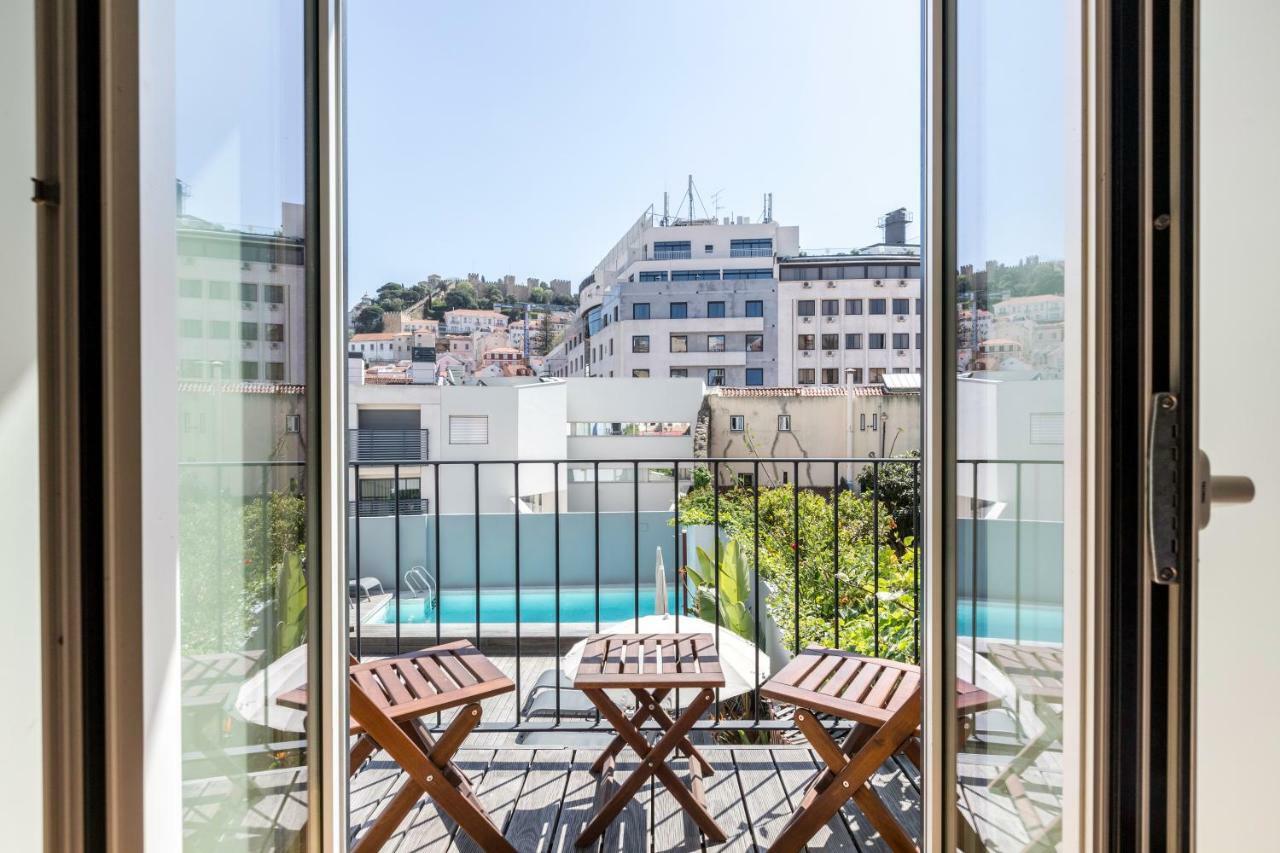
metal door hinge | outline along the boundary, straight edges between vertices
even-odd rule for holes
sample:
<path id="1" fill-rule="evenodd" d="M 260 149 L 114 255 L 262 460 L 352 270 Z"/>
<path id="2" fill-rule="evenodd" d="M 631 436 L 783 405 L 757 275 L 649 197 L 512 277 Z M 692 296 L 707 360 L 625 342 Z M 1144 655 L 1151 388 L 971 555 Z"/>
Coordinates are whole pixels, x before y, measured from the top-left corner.
<path id="1" fill-rule="evenodd" d="M 1180 579 L 1179 570 L 1182 532 L 1179 528 L 1180 509 L 1178 399 L 1174 394 L 1162 392 L 1154 394 L 1149 419 L 1147 458 L 1147 505 L 1149 548 L 1154 582 L 1163 585 L 1178 583 Z"/>
<path id="2" fill-rule="evenodd" d="M 36 178 L 32 178 L 33 189 L 32 202 L 52 206 L 58 206 L 60 199 L 60 187 L 56 181 L 47 181 Z"/>

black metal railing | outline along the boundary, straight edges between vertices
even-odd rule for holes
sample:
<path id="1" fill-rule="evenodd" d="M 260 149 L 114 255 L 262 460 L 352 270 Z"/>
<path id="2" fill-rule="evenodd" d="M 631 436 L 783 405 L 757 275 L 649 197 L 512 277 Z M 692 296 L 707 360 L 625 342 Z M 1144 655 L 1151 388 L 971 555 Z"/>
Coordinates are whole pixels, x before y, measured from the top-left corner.
<path id="1" fill-rule="evenodd" d="M 377 462 L 390 463 L 429 459 L 429 431 L 425 429 L 407 430 L 368 428 L 348 429 L 348 460 L 369 463 Z"/>
<path id="2" fill-rule="evenodd" d="M 364 577 L 376 577 L 388 595 L 352 598 L 351 651 L 359 657 L 394 654 L 465 637 L 491 653 L 515 657 L 516 718 L 484 723 L 485 729 L 505 731 L 594 728 L 599 721 L 564 715 L 561 683 L 524 685 L 524 663 L 530 654 L 559 658 L 573 642 L 614 622 L 640 623 L 643 595 L 655 589 L 647 559 L 656 543 L 664 552 L 674 631 L 700 604 L 718 634 L 723 630 L 721 572 L 714 569 L 704 589 L 692 584 L 683 567 L 699 564 L 698 541 L 713 569 L 719 567 L 731 540 L 749 568 L 748 626 L 738 631 L 760 648 L 779 643 L 789 654 L 813 642 L 919 662 L 920 458 L 760 458 L 723 458 L 556 460 L 405 460 L 392 464 L 391 484 L 403 484 L 402 469 L 413 469 L 424 504 L 421 513 L 408 512 L 392 493 L 390 518 L 369 518 L 362 499 L 353 494 L 348 575 L 358 591 Z M 788 728 L 789 721 L 763 719 L 757 690 L 768 675 L 756 670 L 748 713 L 730 716 L 717 711 L 709 726 L 731 728 Z M 546 689 L 555 697 L 548 719 L 534 716 L 524 703 Z M 631 470 L 621 482 L 600 483 L 600 468 Z M 640 468 L 680 473 L 674 477 L 642 477 Z M 590 468 L 590 479 L 570 480 L 569 468 Z M 359 483 L 363 463 L 352 461 L 350 483 Z"/>

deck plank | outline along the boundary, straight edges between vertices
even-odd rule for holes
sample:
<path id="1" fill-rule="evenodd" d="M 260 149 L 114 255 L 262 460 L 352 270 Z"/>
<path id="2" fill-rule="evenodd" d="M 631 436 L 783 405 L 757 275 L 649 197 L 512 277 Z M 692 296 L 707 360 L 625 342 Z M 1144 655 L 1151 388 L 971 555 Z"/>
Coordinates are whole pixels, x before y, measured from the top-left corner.
<path id="1" fill-rule="evenodd" d="M 747 812 L 744 806 L 742 790 L 730 750 L 722 748 L 705 748 L 700 750 L 716 773 L 704 780 L 708 809 L 726 835 L 726 844 L 710 848 L 719 853 L 737 853 L 755 850 L 755 842 Z"/>
<path id="2" fill-rule="evenodd" d="M 554 833 L 553 853 L 576 853 L 575 840 L 595 813 L 597 778 L 589 772 L 597 753 L 590 750 L 579 749 L 574 751 L 568 771 L 568 776 L 556 827 Z M 599 841 L 587 849 L 588 853 L 599 850 Z"/>
<path id="3" fill-rule="evenodd" d="M 533 753 L 526 750 L 500 750 L 495 753 L 486 770 L 483 779 L 476 788 L 479 799 L 495 825 L 501 829 L 505 827 L 507 820 L 514 811 L 522 790 Z M 456 832 L 450 850 L 462 853 L 482 853 L 482 848 L 464 832 Z"/>
<path id="4" fill-rule="evenodd" d="M 458 832 L 456 823 L 439 809 L 430 797 L 423 796 L 401 824 L 383 849 L 385 853 L 437 853 L 448 848 Z M 461 750 L 455 759 L 456 764 L 471 780 L 474 785 L 481 785 L 494 754 L 493 750 Z M 384 799 L 383 808 L 398 789 L 398 784 Z"/>
<path id="5" fill-rule="evenodd" d="M 517 850 L 538 853 L 549 850 L 555 841 L 555 829 L 561 810 L 561 803 L 565 798 L 573 751 L 566 749 L 540 749 L 533 755 L 521 793 L 505 829 L 504 835 Z"/>
<path id="6" fill-rule="evenodd" d="M 819 769 L 812 752 L 806 748 L 777 748 L 770 752 L 784 787 L 792 813 L 798 808 L 801 799 Z M 819 830 L 807 844 L 808 850 L 859 851 L 842 816 L 838 814 L 830 819 L 826 825 Z"/>
<path id="7" fill-rule="evenodd" d="M 601 849 L 605 853 L 633 853 L 638 850 L 647 849 L 650 825 L 649 810 L 650 800 L 648 783 L 646 783 L 611 822 L 603 835 Z M 639 768 L 640 761 L 630 749 L 624 749 L 614 762 L 613 767 L 602 775 L 598 787 L 594 813 L 599 811 L 630 774 Z"/>
<path id="8" fill-rule="evenodd" d="M 733 756 L 741 786 L 746 810 L 749 817 L 757 849 L 766 849 L 776 841 L 792 813 L 785 789 L 768 750 L 762 749 L 735 750 Z"/>

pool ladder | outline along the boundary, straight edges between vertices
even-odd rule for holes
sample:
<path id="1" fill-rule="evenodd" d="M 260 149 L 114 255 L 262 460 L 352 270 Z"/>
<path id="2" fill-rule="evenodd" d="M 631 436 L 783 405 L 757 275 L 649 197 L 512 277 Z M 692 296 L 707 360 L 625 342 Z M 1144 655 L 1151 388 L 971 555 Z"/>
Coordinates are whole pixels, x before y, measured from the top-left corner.
<path id="1" fill-rule="evenodd" d="M 407 571 L 403 577 L 403 582 L 415 596 L 425 593 L 433 608 L 438 606 L 435 590 L 435 586 L 424 566 L 416 565 Z"/>

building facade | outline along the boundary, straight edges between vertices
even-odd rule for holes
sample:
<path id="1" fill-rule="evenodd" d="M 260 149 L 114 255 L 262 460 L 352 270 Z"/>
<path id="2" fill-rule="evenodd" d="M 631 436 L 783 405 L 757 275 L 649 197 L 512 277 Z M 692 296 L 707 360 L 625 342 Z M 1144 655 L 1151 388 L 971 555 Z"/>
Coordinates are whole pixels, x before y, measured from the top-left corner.
<path id="1" fill-rule="evenodd" d="M 474 309 L 455 309 L 445 312 L 444 317 L 445 333 L 450 334 L 468 334 L 478 331 L 487 332 L 507 327 L 508 319 L 504 314 L 494 311 Z"/>

